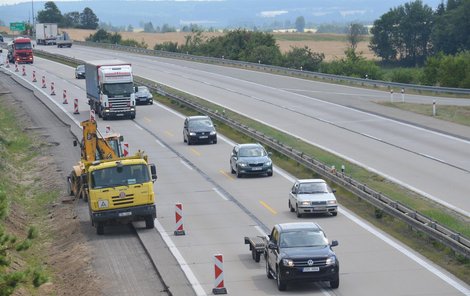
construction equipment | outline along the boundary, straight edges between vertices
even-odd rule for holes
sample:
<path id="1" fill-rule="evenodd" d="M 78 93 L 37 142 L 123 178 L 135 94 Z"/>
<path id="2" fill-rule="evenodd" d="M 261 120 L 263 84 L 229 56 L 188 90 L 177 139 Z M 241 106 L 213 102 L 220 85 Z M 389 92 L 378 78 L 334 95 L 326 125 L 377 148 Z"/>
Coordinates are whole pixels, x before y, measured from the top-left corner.
<path id="1" fill-rule="evenodd" d="M 81 160 L 73 169 L 68 178 L 70 194 L 78 198 L 82 198 L 89 203 L 90 214 L 92 225 L 96 227 L 98 234 L 104 234 L 104 225 L 114 223 L 125 223 L 144 220 L 147 228 L 153 228 L 156 216 L 155 195 L 153 189 L 153 183 L 157 179 L 156 168 L 154 164 L 148 164 L 148 159 L 144 152 L 139 150 L 134 156 L 124 156 L 121 146 L 124 137 L 117 134 L 108 134 L 103 137 L 97 128 L 95 120 L 86 120 L 81 123 L 83 130 L 83 138 L 81 142 Z M 75 145 L 79 144 L 74 140 Z"/>

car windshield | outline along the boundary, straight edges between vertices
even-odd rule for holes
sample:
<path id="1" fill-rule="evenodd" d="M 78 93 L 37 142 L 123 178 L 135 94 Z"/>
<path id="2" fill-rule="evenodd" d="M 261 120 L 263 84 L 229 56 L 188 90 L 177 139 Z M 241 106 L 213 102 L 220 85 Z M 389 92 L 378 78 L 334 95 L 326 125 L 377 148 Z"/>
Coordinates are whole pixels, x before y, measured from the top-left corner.
<path id="1" fill-rule="evenodd" d="M 84 65 L 81 65 L 77 66 L 77 71 L 85 71 L 85 69 Z"/>
<path id="2" fill-rule="evenodd" d="M 281 233 L 280 238 L 280 247 L 287 248 L 309 247 L 316 246 L 324 246 L 328 245 L 328 240 L 324 235 L 322 231 L 317 231 L 302 230 L 298 231 L 292 231 Z"/>
<path id="3" fill-rule="evenodd" d="M 265 150 L 263 148 L 259 147 L 247 147 L 245 148 L 240 148 L 239 152 L 239 156 L 242 157 L 260 157 L 265 156 L 267 155 Z"/>
<path id="4" fill-rule="evenodd" d="M 330 192 L 329 188 L 326 183 L 323 183 L 314 182 L 310 183 L 300 183 L 298 192 L 300 194 L 319 193 L 328 193 Z"/>
<path id="5" fill-rule="evenodd" d="M 199 128 L 212 127 L 213 125 L 211 120 L 206 118 L 203 119 L 191 120 L 188 122 L 189 128 L 195 129 L 193 128 Z"/>
<path id="6" fill-rule="evenodd" d="M 137 165 L 131 165 L 116 167 L 107 168 L 99 170 L 96 170 L 91 173 L 91 188 L 96 189 L 119 186 L 126 186 L 130 185 L 143 183 L 150 182 L 149 172 L 147 166 L 143 164 Z"/>
<path id="7" fill-rule="evenodd" d="M 134 91 L 133 84 L 131 83 L 115 83 L 111 84 L 104 84 L 103 87 L 103 92 L 104 94 L 110 96 L 108 97 L 121 96 L 130 96 Z"/>
<path id="8" fill-rule="evenodd" d="M 138 88 L 138 92 L 148 92 L 148 88 L 144 86 L 139 86 Z"/>

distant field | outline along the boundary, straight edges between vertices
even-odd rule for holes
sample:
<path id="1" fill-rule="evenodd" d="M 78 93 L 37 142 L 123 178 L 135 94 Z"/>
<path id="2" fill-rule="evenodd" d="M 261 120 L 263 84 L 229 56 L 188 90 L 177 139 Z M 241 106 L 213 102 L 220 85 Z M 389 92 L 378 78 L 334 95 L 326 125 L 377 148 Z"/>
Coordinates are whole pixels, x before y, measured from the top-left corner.
<path id="1" fill-rule="evenodd" d="M 344 57 L 344 52 L 348 46 L 346 35 L 336 34 L 295 33 L 273 33 L 281 52 L 287 52 L 293 47 L 302 47 L 307 46 L 315 52 L 324 53 L 326 61 Z M 143 41 L 149 45 L 149 48 L 153 48 L 155 44 L 166 42 L 176 42 L 179 44 L 184 44 L 185 38 L 189 33 L 181 32 L 159 33 L 129 32 L 119 32 L 124 39 L 132 39 L 139 42 Z M 77 40 L 84 41 L 90 34 L 94 34 L 96 30 L 68 29 L 63 30 L 68 32 L 72 39 Z M 362 53 L 366 59 L 376 59 L 368 47 L 369 41 L 368 39 L 358 44 L 357 51 Z M 209 38 L 223 35 L 223 33 L 204 33 L 205 38 Z M 6 27 L 0 27 L 0 31 L 8 31 Z"/>

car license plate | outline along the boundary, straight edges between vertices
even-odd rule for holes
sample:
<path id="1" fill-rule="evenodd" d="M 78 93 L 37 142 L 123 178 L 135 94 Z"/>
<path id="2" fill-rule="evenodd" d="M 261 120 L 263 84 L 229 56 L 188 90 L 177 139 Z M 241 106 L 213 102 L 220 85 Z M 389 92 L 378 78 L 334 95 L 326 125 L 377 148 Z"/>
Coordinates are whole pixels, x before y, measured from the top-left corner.
<path id="1" fill-rule="evenodd" d="M 124 217 L 133 215 L 132 214 L 132 212 L 123 212 L 118 214 L 119 216 L 120 217 Z"/>
<path id="2" fill-rule="evenodd" d="M 253 167 L 252 169 L 253 171 L 257 171 L 262 170 L 262 167 Z"/>
<path id="3" fill-rule="evenodd" d="M 304 267 L 303 270 L 303 272 L 317 272 L 319 271 L 319 267 Z"/>
<path id="4" fill-rule="evenodd" d="M 123 113 L 120 113 L 116 114 L 116 116 L 124 116 L 124 114 Z"/>
<path id="5" fill-rule="evenodd" d="M 198 138 L 203 139 L 205 139 L 209 137 L 207 136 L 201 136 Z"/>

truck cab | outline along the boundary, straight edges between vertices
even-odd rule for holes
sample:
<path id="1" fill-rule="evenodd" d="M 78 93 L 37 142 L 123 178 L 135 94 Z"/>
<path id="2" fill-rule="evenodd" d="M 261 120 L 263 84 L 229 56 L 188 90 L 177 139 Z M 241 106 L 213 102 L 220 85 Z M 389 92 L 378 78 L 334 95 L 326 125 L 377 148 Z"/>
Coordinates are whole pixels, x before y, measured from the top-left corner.
<path id="1" fill-rule="evenodd" d="M 338 242 L 334 240 L 330 244 L 323 230 L 318 224 L 311 222 L 299 222 L 295 223 L 289 223 L 277 224 L 273 228 L 265 246 L 266 273 L 268 278 L 272 278 L 276 279 L 277 286 L 280 291 L 286 290 L 289 283 L 302 281 L 305 282 L 328 281 L 332 289 L 338 288 L 339 284 L 339 260 L 331 247 L 338 246 Z"/>
<path id="2" fill-rule="evenodd" d="M 7 58 L 10 63 L 33 63 L 34 59 L 33 58 L 32 43 L 30 38 L 24 37 L 18 37 L 13 40 L 9 42 L 7 46 L 8 54 Z"/>

